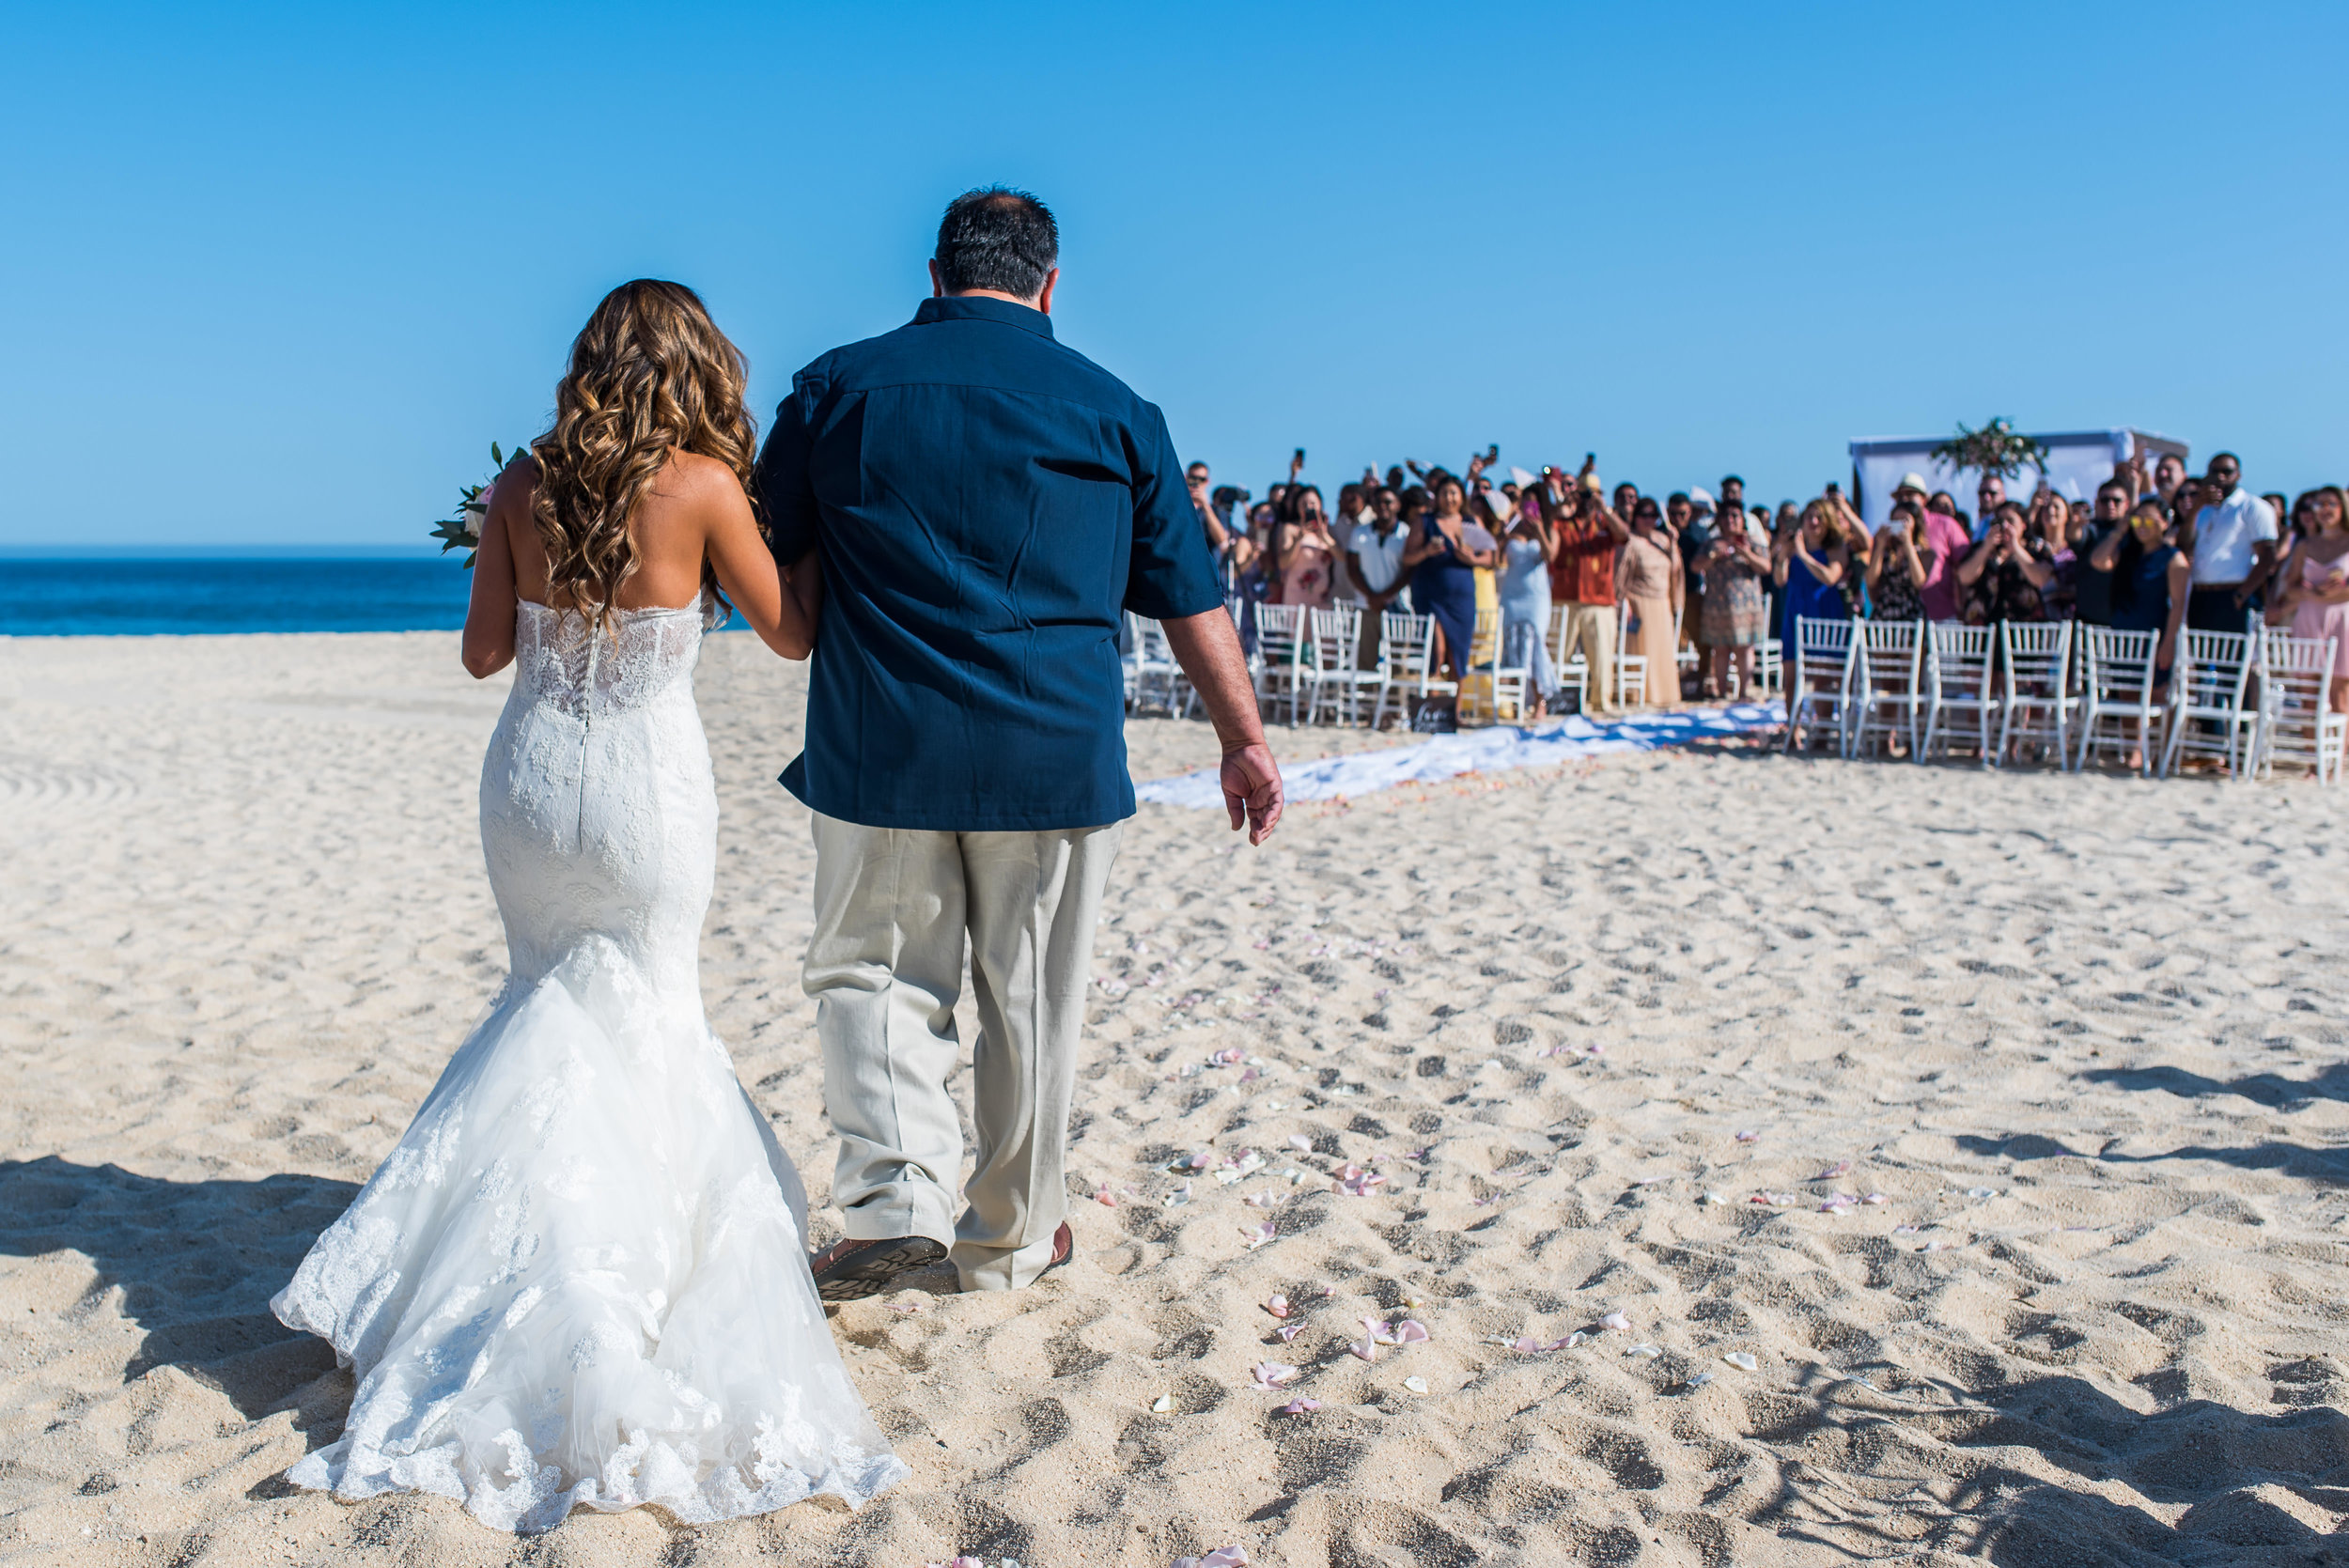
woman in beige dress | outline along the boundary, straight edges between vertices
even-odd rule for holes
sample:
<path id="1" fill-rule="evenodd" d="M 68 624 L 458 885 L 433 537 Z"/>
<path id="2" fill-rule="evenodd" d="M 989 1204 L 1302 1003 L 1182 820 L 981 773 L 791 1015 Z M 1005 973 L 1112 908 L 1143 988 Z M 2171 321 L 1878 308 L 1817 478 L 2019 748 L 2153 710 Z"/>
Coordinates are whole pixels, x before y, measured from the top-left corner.
<path id="1" fill-rule="evenodd" d="M 1616 572 L 1617 590 L 1628 609 L 1631 625 L 1624 652 L 1647 659 L 1646 696 L 1650 706 L 1674 708 L 1680 701 L 1674 610 L 1683 598 L 1683 567 L 1670 536 L 1663 531 L 1661 511 L 1654 498 L 1642 497 L 1634 505 L 1630 519 L 1631 536 L 1622 548 Z"/>

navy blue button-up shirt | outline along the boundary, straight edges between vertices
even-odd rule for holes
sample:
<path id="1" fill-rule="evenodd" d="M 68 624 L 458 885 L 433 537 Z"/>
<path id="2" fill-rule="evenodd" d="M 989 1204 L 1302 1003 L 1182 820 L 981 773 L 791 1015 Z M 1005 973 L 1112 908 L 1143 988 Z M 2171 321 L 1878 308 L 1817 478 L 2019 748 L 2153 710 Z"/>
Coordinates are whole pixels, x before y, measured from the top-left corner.
<path id="1" fill-rule="evenodd" d="M 1162 620 L 1219 608 L 1220 582 L 1161 412 L 1107 372 L 1056 341 L 1045 314 L 983 296 L 926 299 L 908 327 L 829 352 L 800 372 L 759 456 L 755 495 L 779 562 L 820 551 L 825 593 L 811 670 L 804 749 L 781 782 L 816 812 L 869 827 L 951 831 L 1076 829 L 1119 821 L 1136 809 L 1124 750 L 1120 609 Z"/>

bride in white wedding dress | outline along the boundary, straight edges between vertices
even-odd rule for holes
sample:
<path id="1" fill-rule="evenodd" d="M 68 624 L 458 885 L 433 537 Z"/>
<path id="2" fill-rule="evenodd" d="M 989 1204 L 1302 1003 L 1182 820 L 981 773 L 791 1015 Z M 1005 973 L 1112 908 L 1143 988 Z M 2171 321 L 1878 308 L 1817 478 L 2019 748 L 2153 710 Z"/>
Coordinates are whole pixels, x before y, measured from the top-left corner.
<path id="1" fill-rule="evenodd" d="M 908 1474 L 872 1421 L 833 1344 L 806 1263 L 804 1189 L 705 1021 L 697 975 L 699 932 L 713 886 L 717 803 L 691 676 L 721 585 L 775 652 L 807 656 L 816 586 L 780 582 L 742 490 L 754 444 L 740 357 L 682 286 L 641 281 L 613 291 L 575 342 L 552 431 L 497 484 L 477 557 L 463 656 L 477 677 L 514 662 L 516 678 L 482 768 L 480 821 L 485 858 L 509 945 L 510 975 L 487 1017 L 459 1048 L 396 1149 L 272 1304 L 283 1323 L 325 1337 L 358 1380 L 344 1434 L 288 1470 L 290 1482 L 351 1498 L 407 1489 L 456 1498 L 486 1525 L 524 1532 L 551 1529 L 577 1505 L 611 1512 L 649 1503 L 690 1524 L 768 1511 L 822 1493 L 857 1505 Z"/>

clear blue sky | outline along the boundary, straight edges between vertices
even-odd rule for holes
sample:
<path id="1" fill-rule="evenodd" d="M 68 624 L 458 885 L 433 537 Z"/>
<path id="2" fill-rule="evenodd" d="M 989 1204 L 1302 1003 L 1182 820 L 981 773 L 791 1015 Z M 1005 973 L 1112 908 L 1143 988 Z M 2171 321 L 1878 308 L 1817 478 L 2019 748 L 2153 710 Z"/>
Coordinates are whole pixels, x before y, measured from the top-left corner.
<path id="1" fill-rule="evenodd" d="M 2131 424 L 2242 453 L 2253 486 L 2291 489 L 2348 474 L 2349 7 L 2307 5 L 974 7 L 970 6 L 14 8 L 1 59 L 0 543 L 411 542 L 487 464 L 486 444 L 540 429 L 568 341 L 606 287 L 640 273 L 691 282 L 751 358 L 761 424 L 798 365 L 910 316 L 940 208 L 961 188 L 1002 179 L 1045 196 L 1064 225 L 1061 335 L 1165 407 L 1182 450 L 1259 492 L 1300 443 L 1324 485 L 1404 456 L 1455 461 L 1490 440 L 1525 467 L 1597 451 L 1605 475 L 1670 489 L 1738 469 L 1765 497 L 1807 493 L 1845 471 L 1849 437 L 1936 432 L 2000 412 L 2038 430 Z"/>

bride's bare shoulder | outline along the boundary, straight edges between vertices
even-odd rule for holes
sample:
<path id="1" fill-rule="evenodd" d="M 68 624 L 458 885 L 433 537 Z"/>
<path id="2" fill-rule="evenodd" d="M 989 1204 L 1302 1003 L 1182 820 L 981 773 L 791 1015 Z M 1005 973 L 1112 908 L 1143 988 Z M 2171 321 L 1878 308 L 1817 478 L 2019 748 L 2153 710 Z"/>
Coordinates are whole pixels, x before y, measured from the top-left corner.
<path id="1" fill-rule="evenodd" d="M 540 478 L 540 469 L 533 455 L 519 452 L 494 480 L 490 497 L 490 510 L 494 514 L 511 517 L 517 515 L 513 508 L 520 507 L 525 512 Z"/>
<path id="2" fill-rule="evenodd" d="M 723 503 L 742 494 L 741 483 L 732 468 L 722 460 L 695 453 L 672 450 L 658 488 L 667 496 L 690 504 Z"/>

